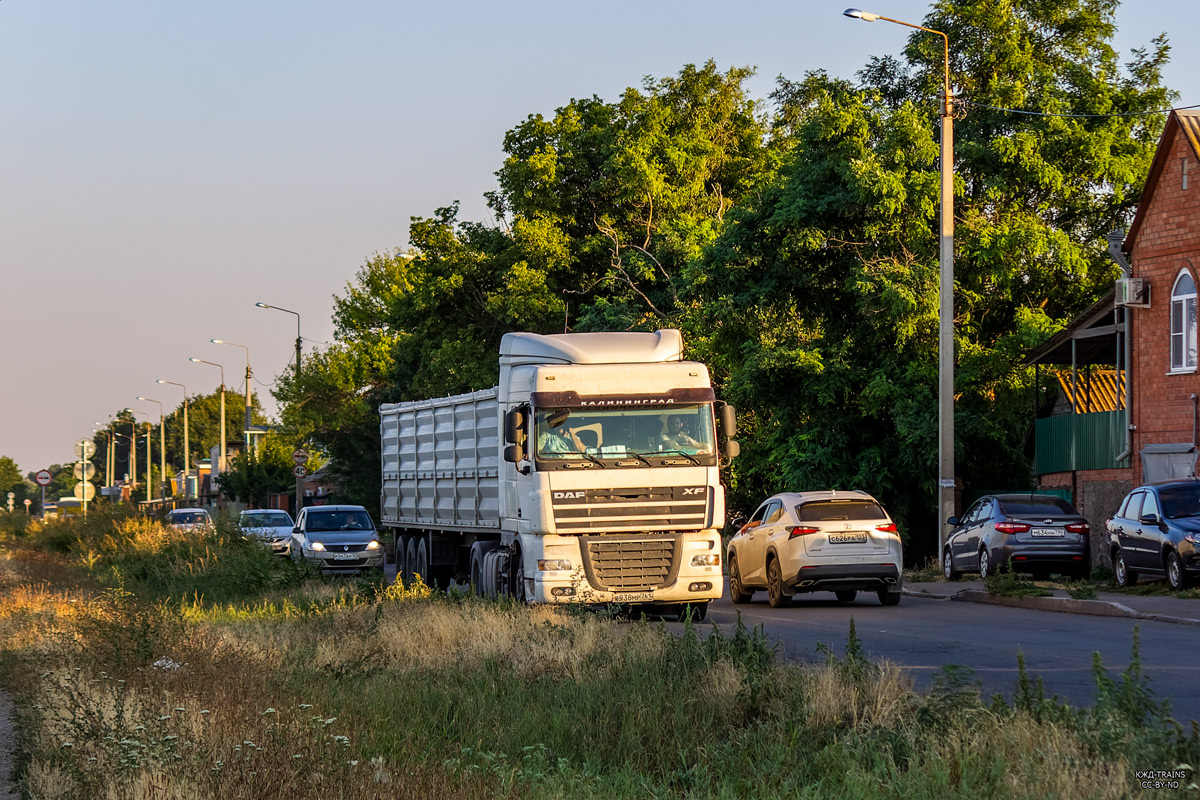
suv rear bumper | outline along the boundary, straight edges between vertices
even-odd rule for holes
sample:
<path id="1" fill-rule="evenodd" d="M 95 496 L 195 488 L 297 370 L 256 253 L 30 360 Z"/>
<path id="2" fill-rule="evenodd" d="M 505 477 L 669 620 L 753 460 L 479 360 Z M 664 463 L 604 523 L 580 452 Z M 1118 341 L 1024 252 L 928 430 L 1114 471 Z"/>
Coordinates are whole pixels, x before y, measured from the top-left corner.
<path id="1" fill-rule="evenodd" d="M 875 591 L 885 589 L 898 592 L 901 588 L 901 569 L 895 564 L 844 564 L 842 565 L 816 565 L 802 567 L 787 583 L 785 588 L 792 592 L 851 590 Z"/>

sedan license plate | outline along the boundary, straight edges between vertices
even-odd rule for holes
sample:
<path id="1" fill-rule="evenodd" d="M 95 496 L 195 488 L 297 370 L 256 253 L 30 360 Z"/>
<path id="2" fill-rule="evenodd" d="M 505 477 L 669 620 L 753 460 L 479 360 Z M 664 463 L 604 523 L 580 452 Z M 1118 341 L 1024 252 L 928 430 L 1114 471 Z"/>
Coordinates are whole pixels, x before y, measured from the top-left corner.
<path id="1" fill-rule="evenodd" d="M 830 544 L 866 543 L 868 539 L 866 531 L 854 531 L 856 532 L 836 533 L 829 533 L 828 540 Z"/>
<path id="2" fill-rule="evenodd" d="M 334 560 L 352 560 L 356 559 L 360 557 L 357 553 L 336 553 L 332 556 Z"/>
<path id="3" fill-rule="evenodd" d="M 1065 533 L 1062 529 L 1052 528 L 1033 528 L 1031 536 L 1039 538 L 1060 538 L 1064 537 Z"/>

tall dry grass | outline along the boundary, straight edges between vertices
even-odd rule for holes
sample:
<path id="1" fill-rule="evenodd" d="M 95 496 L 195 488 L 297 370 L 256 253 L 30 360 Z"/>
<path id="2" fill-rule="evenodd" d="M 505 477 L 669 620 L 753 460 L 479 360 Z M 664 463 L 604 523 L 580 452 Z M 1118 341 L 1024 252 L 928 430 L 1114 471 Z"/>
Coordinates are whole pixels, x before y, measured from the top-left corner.
<path id="1" fill-rule="evenodd" d="M 592 614 L 435 595 L 427 589 L 296 575 L 289 564 L 266 561 L 264 579 L 233 590 L 227 582 L 239 563 L 258 570 L 258 555 L 230 537 L 185 542 L 142 521 L 106 519 L 89 528 L 31 531 L 0 543 L 0 668 L 21 705 L 21 788 L 35 798 L 502 797 L 1005 797 L 1105 798 L 1137 795 L 1129 770 L 1200 759 L 1200 736 L 1172 728 L 1136 670 L 1102 689 L 1095 709 L 1068 709 L 1044 697 L 1028 679 L 1011 703 L 984 703 L 968 679 L 953 671 L 923 696 L 895 665 L 868 662 L 852 626 L 844 648 L 825 648 L 826 663 L 812 668 L 777 662 L 773 645 L 759 630 L 686 627 L 680 635 L 646 622 L 622 622 Z M 168 562 L 161 570 L 147 567 L 155 556 Z M 192 591 L 177 594 L 181 574 Z"/>

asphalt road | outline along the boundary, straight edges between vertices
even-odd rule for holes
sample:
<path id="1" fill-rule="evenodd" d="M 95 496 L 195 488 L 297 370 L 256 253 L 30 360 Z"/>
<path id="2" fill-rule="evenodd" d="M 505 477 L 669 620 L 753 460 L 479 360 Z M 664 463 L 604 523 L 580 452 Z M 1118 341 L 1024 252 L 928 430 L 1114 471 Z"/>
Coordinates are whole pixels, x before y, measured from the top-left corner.
<path id="1" fill-rule="evenodd" d="M 919 691 L 927 690 L 946 665 L 968 666 L 981 686 L 985 701 L 998 692 L 1010 700 L 1017 683 L 1017 653 L 1023 653 L 1029 675 L 1043 678 L 1048 693 L 1074 705 L 1089 705 L 1095 700 L 1095 683 L 1091 673 L 1093 653 L 1098 651 L 1110 676 L 1117 680 L 1129 664 L 1135 627 L 1140 631 L 1141 665 L 1157 698 L 1170 698 L 1172 715 L 1181 722 L 1200 718 L 1200 636 L 1194 626 L 1111 617 L 1100 617 L 905 596 L 899 607 L 881 607 L 873 594 L 861 594 L 853 603 L 840 604 L 828 593 L 797 595 L 789 609 L 772 609 L 766 602 L 765 592 L 758 592 L 750 605 L 734 606 L 727 596 L 711 605 L 706 623 L 716 623 L 725 634 L 733 629 L 739 612 L 746 627 L 762 626 L 765 633 L 779 642 L 779 655 L 802 662 L 819 662 L 818 642 L 832 647 L 839 656 L 843 653 L 852 617 L 857 634 L 869 658 L 894 662 L 910 672 Z"/>

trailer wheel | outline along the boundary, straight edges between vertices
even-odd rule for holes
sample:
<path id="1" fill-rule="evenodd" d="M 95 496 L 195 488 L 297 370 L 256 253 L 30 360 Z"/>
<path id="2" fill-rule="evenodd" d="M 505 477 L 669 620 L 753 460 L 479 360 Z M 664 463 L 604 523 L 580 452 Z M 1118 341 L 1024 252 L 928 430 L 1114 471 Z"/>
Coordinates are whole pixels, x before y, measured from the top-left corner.
<path id="1" fill-rule="evenodd" d="M 408 536 L 404 536 L 404 543 L 405 555 L 404 553 L 403 580 L 406 586 L 413 584 L 414 567 L 416 552 L 416 537 Z"/>
<path id="2" fill-rule="evenodd" d="M 415 542 L 413 561 L 411 567 L 414 579 L 418 576 L 429 586 L 433 585 L 429 571 L 429 563 L 426 543 L 424 537 Z"/>

